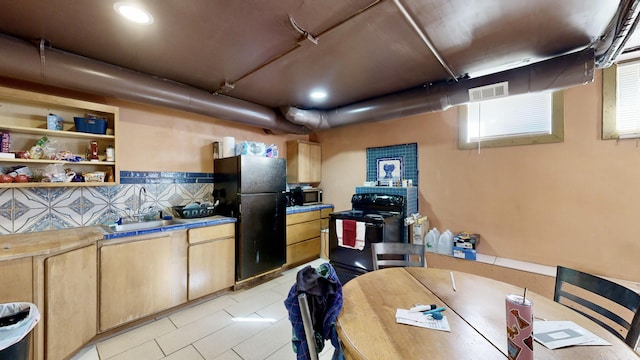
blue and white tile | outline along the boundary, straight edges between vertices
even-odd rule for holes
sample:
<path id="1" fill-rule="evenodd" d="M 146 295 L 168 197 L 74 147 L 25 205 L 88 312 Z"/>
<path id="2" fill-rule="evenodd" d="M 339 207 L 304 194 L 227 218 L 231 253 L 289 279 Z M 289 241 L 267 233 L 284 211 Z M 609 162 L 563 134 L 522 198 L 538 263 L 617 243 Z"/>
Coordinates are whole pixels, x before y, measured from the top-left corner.
<path id="1" fill-rule="evenodd" d="M 135 185 L 122 185 L 120 191 L 117 192 L 116 197 L 112 199 L 111 203 L 110 210 L 120 214 L 120 217 L 128 217 L 132 215 L 136 208 L 138 201 L 138 196 Z"/>
<path id="2" fill-rule="evenodd" d="M 111 186 L 91 187 L 83 188 L 83 196 L 93 199 L 94 203 L 98 203 L 99 199 L 104 202 L 108 204 L 112 202 L 112 199 L 116 198 L 119 191 L 121 191 L 122 185 L 118 186 Z"/>
<path id="3" fill-rule="evenodd" d="M 13 232 L 13 189 L 0 189 L 0 234 L 9 234 Z"/>
<path id="4" fill-rule="evenodd" d="M 77 227 L 82 226 L 82 214 L 78 212 L 78 208 L 70 207 L 59 206 L 57 207 L 52 207 L 50 213 L 51 227 L 57 229 L 62 229 L 72 227 Z"/>
<path id="5" fill-rule="evenodd" d="M 82 197 L 81 188 L 77 187 L 75 188 L 52 188 L 52 191 L 50 193 L 50 207 L 53 209 L 57 207 L 70 207 L 73 203 L 77 207 L 82 206 L 82 202 L 78 200 Z"/>
<path id="6" fill-rule="evenodd" d="M 84 188 L 82 191 L 82 198 L 85 199 L 85 204 L 91 204 L 91 206 L 88 206 L 82 214 L 82 222 L 83 226 L 87 226 L 92 225 L 101 224 L 100 220 L 103 216 L 103 214 L 109 210 L 109 205 L 108 200 L 103 197 L 101 193 L 89 191 L 89 188 Z"/>
<path id="7" fill-rule="evenodd" d="M 213 189 L 211 184 L 190 183 L 186 183 L 182 184 L 177 184 L 177 192 L 184 198 L 188 200 L 187 203 L 192 202 L 200 202 L 204 200 L 211 200 L 211 194 Z"/>
<path id="8" fill-rule="evenodd" d="M 31 229 L 38 226 L 37 223 L 43 220 L 44 217 L 49 214 L 49 209 L 47 199 L 43 199 L 40 195 L 29 190 L 29 188 L 25 188 L 21 189 L 14 189 L 13 214 L 13 232 L 18 233 L 32 231 Z"/>
<path id="9" fill-rule="evenodd" d="M 180 205 L 180 203 L 174 203 L 173 201 L 175 197 L 176 193 L 176 185 L 167 183 L 161 183 L 155 185 L 155 192 L 154 196 L 155 196 L 156 205 L 160 208 L 165 209 L 169 209 L 173 206 Z"/>

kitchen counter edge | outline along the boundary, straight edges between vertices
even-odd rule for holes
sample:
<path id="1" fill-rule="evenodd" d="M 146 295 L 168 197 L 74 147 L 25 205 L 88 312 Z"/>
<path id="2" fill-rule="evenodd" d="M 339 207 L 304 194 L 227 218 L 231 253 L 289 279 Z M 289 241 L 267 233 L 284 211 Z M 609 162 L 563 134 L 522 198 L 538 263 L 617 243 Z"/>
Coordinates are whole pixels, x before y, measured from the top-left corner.
<path id="1" fill-rule="evenodd" d="M 110 232 L 100 225 L 34 232 L 4 235 L 0 236 L 0 262 L 28 257 L 54 254 L 86 246 L 99 241 L 127 237 L 159 232 L 164 232 L 219 225 L 236 222 L 236 218 L 223 217 L 214 219 L 192 219 L 187 222 L 142 230 L 121 232 Z"/>
<path id="2" fill-rule="evenodd" d="M 330 209 L 334 207 L 332 204 L 317 204 L 315 205 L 309 205 L 295 206 L 287 207 L 286 210 L 286 214 L 289 215 L 299 213 L 319 210 L 326 209 Z"/>

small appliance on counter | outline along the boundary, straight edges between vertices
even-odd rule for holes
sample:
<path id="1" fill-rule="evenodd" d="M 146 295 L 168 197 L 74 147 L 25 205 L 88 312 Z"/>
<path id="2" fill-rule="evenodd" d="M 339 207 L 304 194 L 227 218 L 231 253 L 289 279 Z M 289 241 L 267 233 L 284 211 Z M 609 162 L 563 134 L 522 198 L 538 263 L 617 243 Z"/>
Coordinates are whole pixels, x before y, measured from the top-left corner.
<path id="1" fill-rule="evenodd" d="M 323 192 L 321 189 L 309 187 L 310 188 L 296 187 L 297 188 L 291 189 L 290 194 L 293 205 L 301 206 L 304 205 L 312 205 L 321 204 L 323 200 L 322 198 Z"/>

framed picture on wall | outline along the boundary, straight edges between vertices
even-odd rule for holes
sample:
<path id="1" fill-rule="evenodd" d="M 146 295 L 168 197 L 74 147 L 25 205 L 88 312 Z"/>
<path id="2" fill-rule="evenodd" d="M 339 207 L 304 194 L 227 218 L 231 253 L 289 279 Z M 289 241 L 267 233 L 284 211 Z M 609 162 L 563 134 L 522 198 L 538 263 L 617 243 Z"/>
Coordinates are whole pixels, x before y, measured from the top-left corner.
<path id="1" fill-rule="evenodd" d="M 400 157 L 392 157 L 388 158 L 377 158 L 377 181 L 386 181 L 390 180 L 397 181 L 401 180 L 403 177 L 403 159 Z"/>

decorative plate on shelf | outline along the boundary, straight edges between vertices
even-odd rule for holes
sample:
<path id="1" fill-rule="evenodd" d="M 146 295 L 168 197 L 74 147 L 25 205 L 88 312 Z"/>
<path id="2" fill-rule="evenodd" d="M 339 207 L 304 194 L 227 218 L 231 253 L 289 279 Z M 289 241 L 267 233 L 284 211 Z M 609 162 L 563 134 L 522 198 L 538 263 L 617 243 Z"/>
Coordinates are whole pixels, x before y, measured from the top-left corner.
<path id="1" fill-rule="evenodd" d="M 377 158 L 377 180 L 380 181 L 390 180 L 397 181 L 403 179 L 403 161 L 402 157 L 392 157 L 388 158 Z"/>

